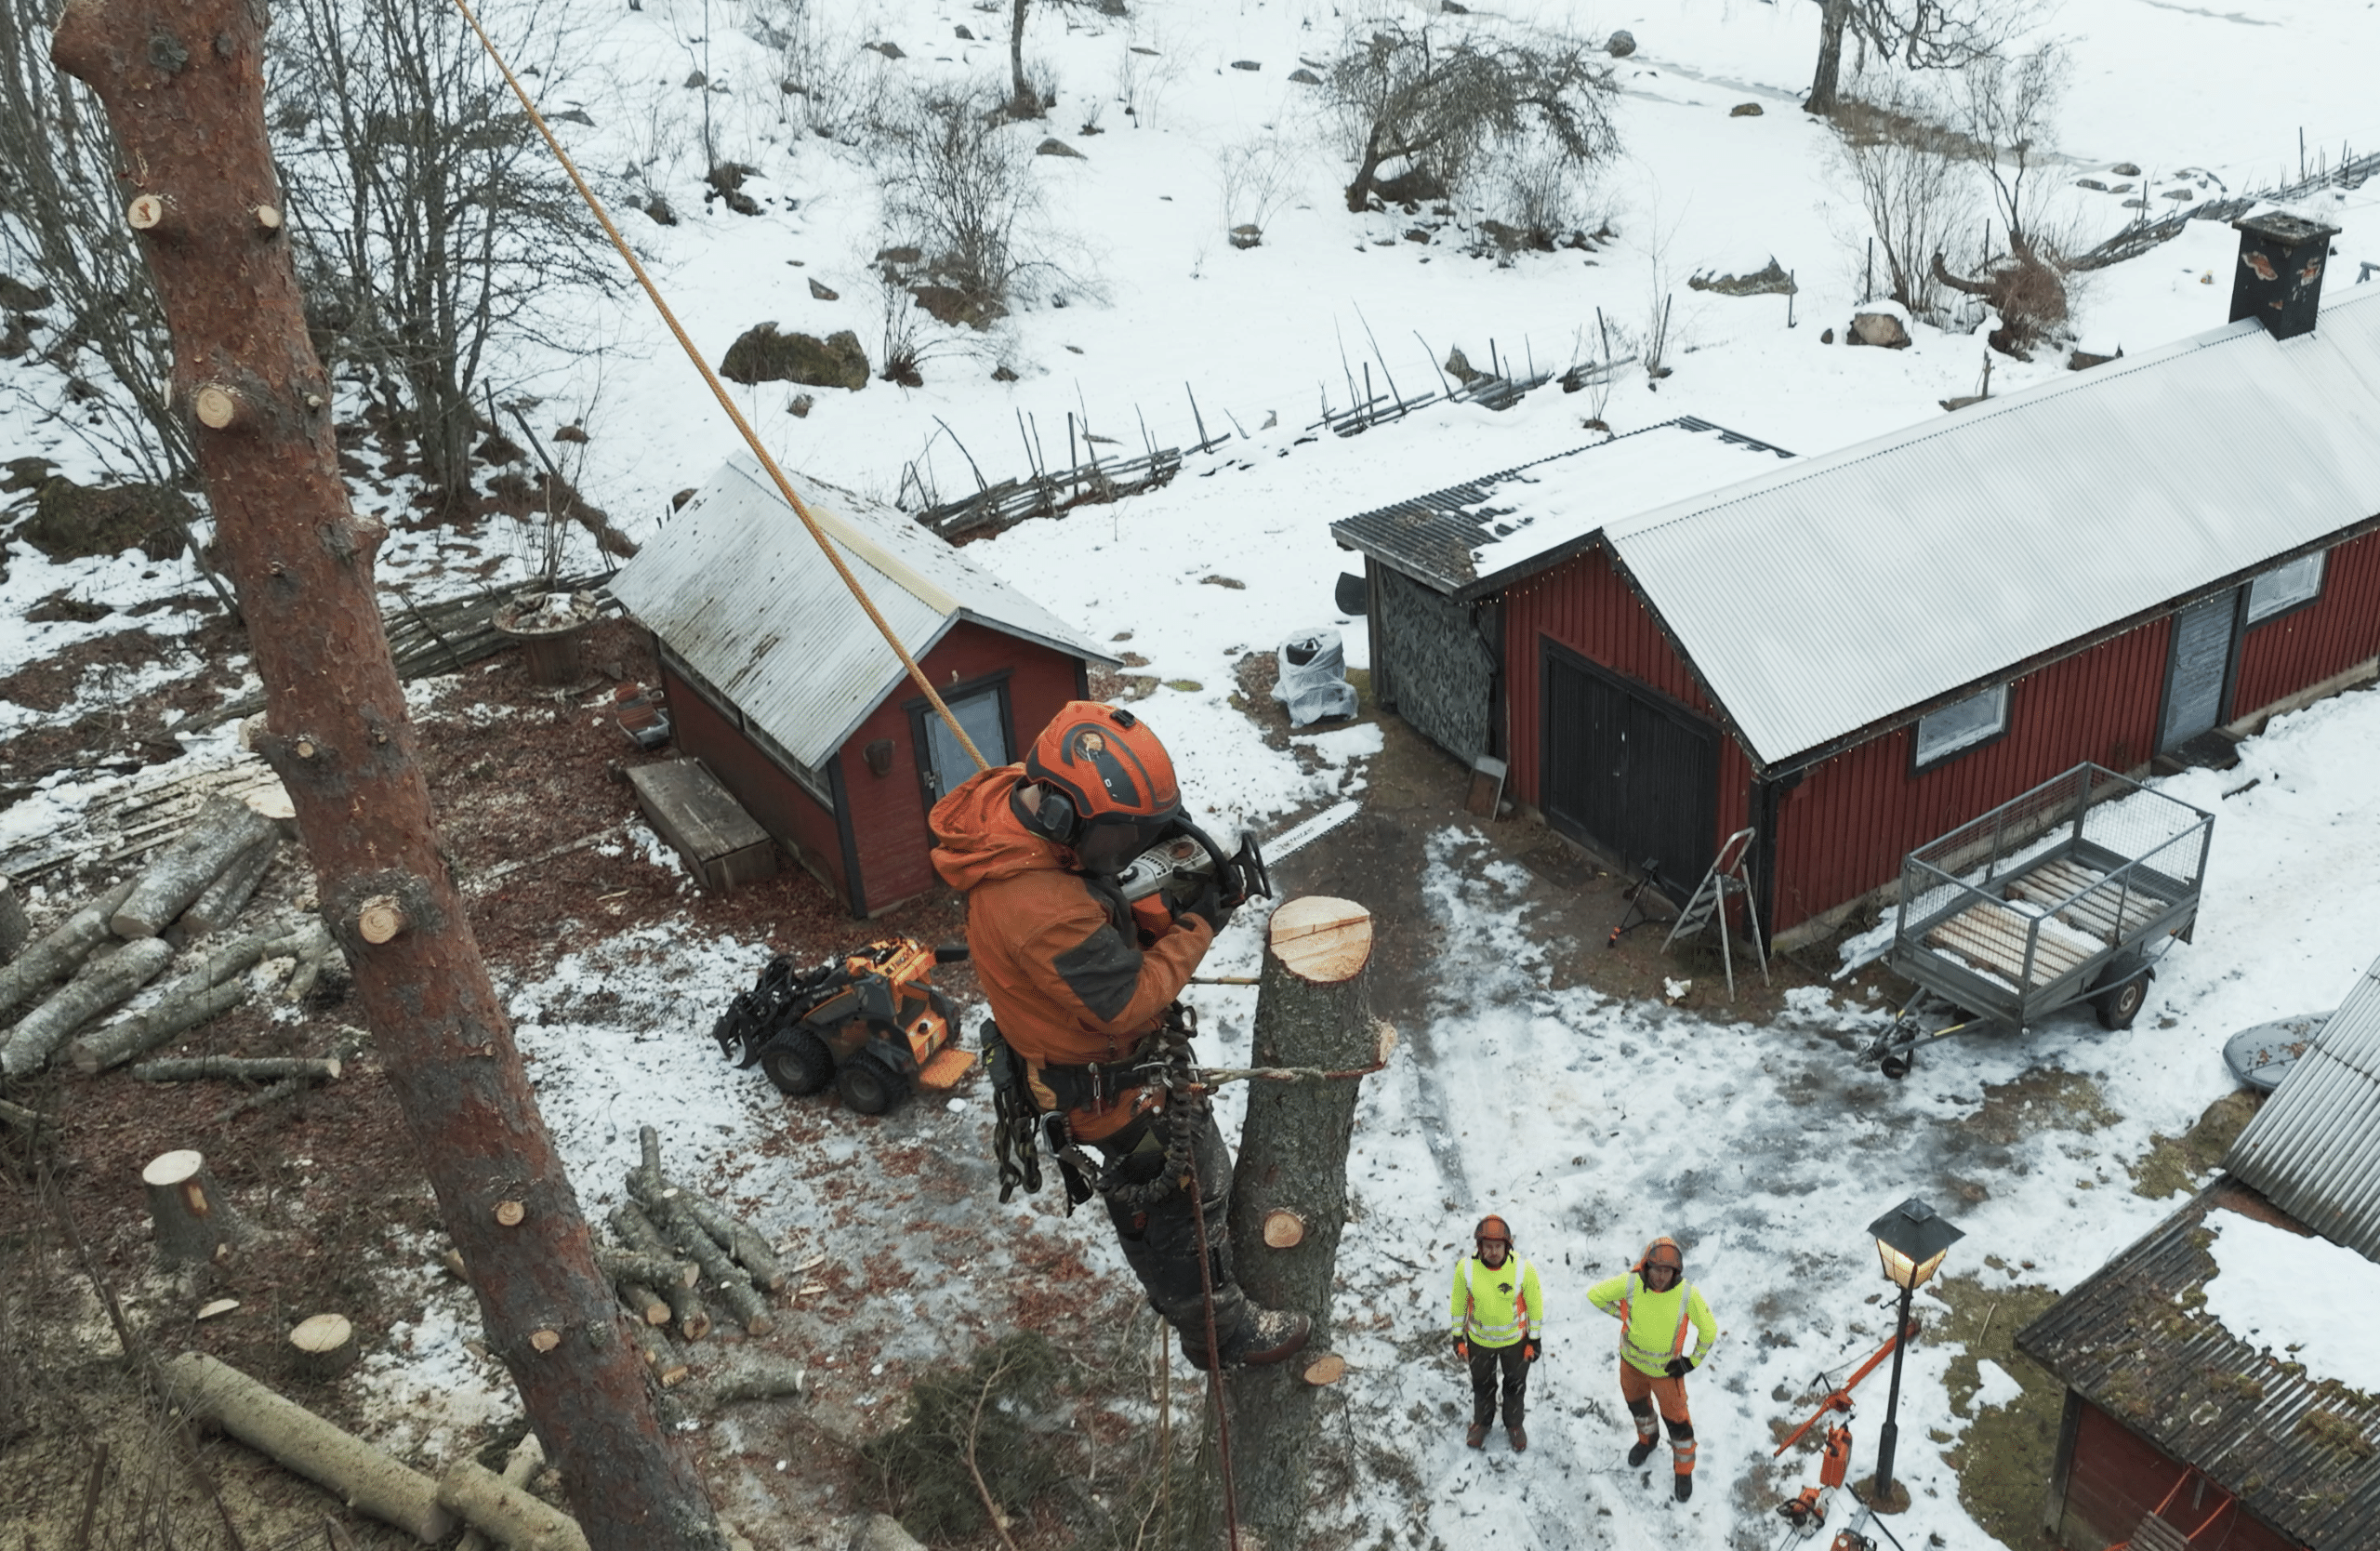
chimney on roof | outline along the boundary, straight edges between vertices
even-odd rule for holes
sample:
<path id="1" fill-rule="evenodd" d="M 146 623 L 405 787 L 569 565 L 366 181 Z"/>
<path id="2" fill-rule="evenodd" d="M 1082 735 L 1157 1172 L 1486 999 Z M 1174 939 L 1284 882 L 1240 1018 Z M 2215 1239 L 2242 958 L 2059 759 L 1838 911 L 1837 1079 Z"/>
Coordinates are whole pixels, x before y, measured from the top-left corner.
<path id="1" fill-rule="evenodd" d="M 2236 219 L 2230 223 L 2241 235 L 2230 310 L 2230 322 L 2254 315 L 2277 340 L 2314 332 L 2319 309 L 2322 271 L 2331 240 L 2341 229 L 2275 212 Z"/>

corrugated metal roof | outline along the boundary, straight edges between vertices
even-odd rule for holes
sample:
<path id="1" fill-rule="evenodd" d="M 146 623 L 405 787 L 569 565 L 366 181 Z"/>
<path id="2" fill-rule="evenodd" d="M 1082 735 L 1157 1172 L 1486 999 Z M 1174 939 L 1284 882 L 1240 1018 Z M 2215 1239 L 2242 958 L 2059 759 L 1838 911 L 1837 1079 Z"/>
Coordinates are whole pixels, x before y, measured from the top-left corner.
<path id="1" fill-rule="evenodd" d="M 799 762 L 818 768 L 906 676 L 900 662 L 755 460 L 738 454 L 611 581 L 611 590 L 629 611 Z M 796 489 L 911 656 L 920 658 L 960 618 L 1091 662 L 1112 666 L 1116 661 L 1045 608 L 967 560 L 960 551 L 893 510 L 808 477 L 788 473 Z"/>
<path id="2" fill-rule="evenodd" d="M 1607 525 L 1607 539 L 1758 760 L 1771 767 L 2012 670 L 2018 665 L 2287 555 L 2380 513 L 2380 294 L 2333 302 L 2313 334 L 2278 342 L 2251 319 L 1833 453 L 1798 460 L 1745 484 Z"/>
<path id="3" fill-rule="evenodd" d="M 1791 454 L 1697 418 L 1680 418 L 1333 523 L 1332 535 L 1347 545 L 1461 601 L 1483 595 L 1589 546 L 1602 528 L 1631 514 L 1668 505 L 1690 495 L 1733 484 L 1759 466 L 1743 456 L 1765 453 L 1771 461 Z"/>
<path id="4" fill-rule="evenodd" d="M 2232 1147 L 2224 1164 L 2296 1218 L 2332 1239 L 2380 1263 L 2380 961 L 2374 961 Z"/>
<path id="5" fill-rule="evenodd" d="M 2380 1453 L 2338 1446 L 2338 1429 L 2308 1427 L 2308 1414 L 2319 1410 L 2360 1431 L 2366 1440 L 2380 1439 L 2380 1399 L 2312 1381 L 2289 1354 L 2253 1347 L 2203 1311 L 2202 1286 L 2217 1273 L 2203 1219 L 2216 1206 L 2271 1222 L 2279 1215 L 2246 1186 L 2227 1176 L 2101 1269 L 2016 1335 L 2016 1346 L 2062 1381 L 2174 1458 L 2194 1464 L 2268 1523 L 2321 1551 L 2380 1551 Z"/>

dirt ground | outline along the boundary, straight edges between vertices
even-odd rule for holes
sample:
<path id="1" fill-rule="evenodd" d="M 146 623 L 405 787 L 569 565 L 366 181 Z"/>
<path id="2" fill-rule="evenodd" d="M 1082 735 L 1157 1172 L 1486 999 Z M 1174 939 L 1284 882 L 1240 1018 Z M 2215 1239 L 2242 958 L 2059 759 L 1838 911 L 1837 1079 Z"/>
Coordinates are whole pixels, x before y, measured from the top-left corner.
<path id="1" fill-rule="evenodd" d="M 360 1423 L 351 1390 L 290 1374 L 282 1334 L 305 1315 L 333 1308 L 372 1332 L 421 1318 L 421 1292 L 381 1274 L 393 1257 L 441 1242 L 438 1215 L 390 1089 L 340 987 L 318 988 L 298 1020 L 275 1022 L 251 1005 L 202 1027 L 187 1054 L 321 1054 L 344 1039 L 358 1050 L 341 1081 L 292 1101 L 228 1116 L 225 1091 L 48 1073 L 7 1094 L 55 1120 L 33 1138 L 0 1136 L 0 1547 L 238 1546 L 249 1551 L 302 1544 L 328 1520 L 357 1548 L 407 1542 L 237 1445 L 179 1432 L 118 1355 L 99 1291 L 119 1301 L 145 1355 L 202 1349 L 267 1379 L 339 1424 Z M 950 897 L 920 898 L 861 927 L 798 868 L 725 896 L 680 893 L 674 875 L 579 841 L 613 834 L 633 809 L 623 771 L 644 759 L 597 705 L 615 681 L 656 678 L 642 633 L 615 619 L 597 627 L 583 655 L 588 679 L 561 692 L 534 685 L 509 654 L 416 694 L 421 755 L 483 951 L 501 979 L 534 977 L 588 937 L 669 920 L 693 932 L 733 932 L 811 958 L 866 935 L 951 936 L 959 920 Z M 1378 923 L 1374 1005 L 1389 1020 L 1417 1026 L 1426 1014 L 1430 922 L 1414 858 L 1428 833 L 1459 822 L 1468 772 L 1367 699 L 1359 719 L 1381 722 L 1384 749 L 1368 762 L 1360 815 L 1278 866 L 1276 895 L 1327 893 L 1364 900 Z M 1767 984 L 1739 951 L 1737 1000 L 1728 1004 L 1715 945 L 1706 940 L 1664 956 L 1659 924 L 1610 935 L 1630 912 L 1623 877 L 1532 818 L 1478 823 L 1496 851 L 1538 875 L 1533 895 L 1556 976 L 1623 997 L 1660 996 L 1665 979 L 1691 979 L 1685 1008 L 1759 1020 L 1810 974 L 1791 959 L 1775 962 Z M 731 1522 L 820 1525 L 882 1500 L 882 1481 L 858 1452 L 898 1412 L 824 1403 L 779 1408 L 782 1418 L 692 1435 Z M 824 1108 L 789 1106 L 775 1165 L 818 1182 L 855 1229 L 888 1209 L 910 1213 L 959 1262 L 975 1251 L 943 1199 L 956 1188 L 921 1133 Z M 155 1270 L 136 1170 L 172 1147 L 203 1150 L 253 1230 L 235 1257 L 195 1277 Z M 10 749 L 0 780 L 159 756 L 165 721 L 225 689 L 218 671 Z M 1072 1329 L 1108 1290 L 1044 1246 L 1029 1296 L 977 1313 L 984 1331 Z M 851 1123 L 890 1128 L 876 1143 L 887 1173 L 911 1181 L 906 1204 L 862 1200 L 834 1173 L 821 1141 Z M 1243 671 L 1239 704 L 1269 741 L 1286 748 L 1289 732 L 1258 656 Z M 831 1365 L 839 1344 L 832 1326 L 788 1319 L 769 1346 L 798 1360 Z M 265 891 L 288 902 L 311 892 L 311 881 L 284 856 Z M 899 1291 L 853 1284 L 830 1263 L 826 1303 Z M 1093 1433 L 1117 1425 L 1089 1387 L 1077 1397 Z M 77 1538 L 102 1444 L 106 1462 L 89 1536 Z M 542 856 L 489 886 L 473 882 L 496 862 Z M 86 664 L 41 668 L 69 692 Z M 200 1323 L 191 1311 L 227 1297 L 239 1307 Z M 95 662 L 132 645 L 113 637 L 83 650 Z M 481 1455 L 493 1467 L 513 1438 L 486 1438 Z M 943 983 L 972 994 L 965 966 L 948 966 Z"/>

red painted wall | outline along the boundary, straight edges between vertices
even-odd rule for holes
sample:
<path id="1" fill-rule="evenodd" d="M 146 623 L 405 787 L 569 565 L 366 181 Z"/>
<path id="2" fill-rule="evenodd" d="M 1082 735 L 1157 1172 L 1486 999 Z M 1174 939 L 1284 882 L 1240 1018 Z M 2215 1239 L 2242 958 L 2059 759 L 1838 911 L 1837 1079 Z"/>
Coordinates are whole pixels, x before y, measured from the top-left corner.
<path id="1" fill-rule="evenodd" d="M 854 825 L 866 908 L 871 914 L 940 885 L 928 858 L 931 842 L 915 724 L 906 705 L 922 697 L 905 681 L 844 744 L 843 774 Z M 962 621 L 919 662 L 937 692 L 959 691 L 1006 668 L 1009 706 L 1014 739 L 1012 759 L 1020 759 L 1034 736 L 1077 692 L 1078 659 Z M 891 767 L 881 777 L 870 771 L 862 755 L 868 743 L 888 738 L 894 744 Z"/>
<path id="2" fill-rule="evenodd" d="M 2336 547 L 2329 554 L 2320 595 L 2310 604 L 2250 630 L 2242 643 L 2232 714 L 2242 717 L 2380 654 L 2380 534 L 2373 534 Z"/>
<path id="3" fill-rule="evenodd" d="M 1779 849 L 1774 907 L 1779 932 L 1895 879 L 1905 854 L 2087 759 L 2122 772 L 2146 761 L 2153 745 L 2171 626 L 2161 619 L 2013 682 L 2008 734 L 1913 776 L 1909 772 L 1914 727 L 1906 727 L 1861 744 L 1814 767 L 1783 799 L 1778 826 Z"/>
<path id="4" fill-rule="evenodd" d="M 838 829 L 832 813 L 782 770 L 732 722 L 670 669 L 665 660 L 661 671 L 672 720 L 674 743 L 681 753 L 700 759 L 755 819 L 810 868 L 828 876 L 837 894 L 849 897 Z"/>
<path id="5" fill-rule="evenodd" d="M 2132 1538 L 2144 1515 L 2160 1508 L 2188 1468 L 2088 1402 L 2082 1403 L 2056 1540 L 2064 1551 L 2097 1551 Z M 2204 1544 L 2221 1545 L 2225 1551 L 2303 1551 L 2299 1542 L 2279 1533 L 2241 1509 L 2234 1508 L 2215 1521 Z M 2192 1512 L 2195 1485 L 2183 1487 L 2164 1517 L 2186 1535 L 2200 1528 L 2220 1504 L 2212 1487 Z"/>
<path id="6" fill-rule="evenodd" d="M 1505 592 L 1505 664 L 1511 755 L 1508 779 L 1519 800 L 1540 806 L 1542 695 L 1540 638 L 1549 638 L 1606 668 L 1655 688 L 1718 724 L 1709 702 L 1641 601 L 1611 567 L 1606 552 L 1597 549 L 1530 578 Z M 1751 767 L 1738 742 L 1722 735 L 1717 767 L 1717 817 L 1711 847 L 1745 824 Z"/>

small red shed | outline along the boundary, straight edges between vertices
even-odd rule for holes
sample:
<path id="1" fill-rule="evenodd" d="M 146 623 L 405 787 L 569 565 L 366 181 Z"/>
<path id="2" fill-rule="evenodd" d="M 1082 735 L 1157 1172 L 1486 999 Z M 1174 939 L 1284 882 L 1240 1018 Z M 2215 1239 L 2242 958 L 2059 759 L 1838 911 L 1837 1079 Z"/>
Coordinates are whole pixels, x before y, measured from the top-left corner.
<path id="1" fill-rule="evenodd" d="M 757 462 L 742 455 L 723 467 L 611 582 L 613 593 L 654 636 L 681 752 L 700 760 L 787 852 L 864 918 L 935 886 L 926 814 L 974 767 Z M 788 476 L 844 561 L 989 762 L 1009 762 L 1065 701 L 1086 696 L 1088 666 L 1117 664 L 1078 630 L 893 509 L 807 478 Z"/>
<path id="2" fill-rule="evenodd" d="M 2316 308 L 2329 228 L 2280 216 L 2245 220 L 2232 324 L 1824 456 L 1799 458 L 1699 420 L 1681 419 L 1333 524 L 1341 544 L 1367 555 L 1375 696 L 1461 758 L 1502 757 L 1511 794 L 1626 867 L 1653 857 L 1665 891 L 1683 901 L 1730 833 L 1751 826 L 1759 920 L 1786 945 L 1823 933 L 1895 878 L 1906 852 L 2083 761 L 2123 771 L 2214 757 L 2269 716 L 2380 672 L 2380 294 Z"/>

